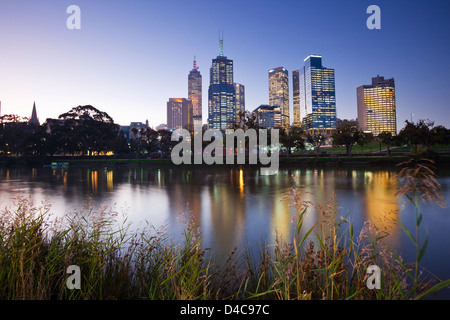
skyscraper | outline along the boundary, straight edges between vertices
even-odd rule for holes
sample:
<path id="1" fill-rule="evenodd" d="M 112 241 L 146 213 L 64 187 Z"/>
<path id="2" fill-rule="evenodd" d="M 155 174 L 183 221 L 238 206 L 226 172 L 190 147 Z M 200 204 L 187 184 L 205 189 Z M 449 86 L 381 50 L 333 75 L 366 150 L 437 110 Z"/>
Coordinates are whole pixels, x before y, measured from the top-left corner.
<path id="1" fill-rule="evenodd" d="M 280 67 L 272 69 L 268 71 L 269 79 L 269 105 L 274 106 L 280 106 L 281 112 L 281 123 L 283 128 L 288 128 L 290 124 L 289 103 L 289 79 L 288 72 L 284 67 Z"/>
<path id="2" fill-rule="evenodd" d="M 300 127 L 301 125 L 300 104 L 300 89 L 299 74 L 299 70 L 296 70 L 292 72 L 293 84 L 293 126 Z"/>
<path id="3" fill-rule="evenodd" d="M 193 130 L 193 109 L 191 100 L 184 98 L 170 98 L 167 104 L 167 125 L 169 129 L 187 129 L 191 131 Z"/>
<path id="4" fill-rule="evenodd" d="M 233 60 L 227 59 L 227 57 L 223 55 L 223 40 L 220 40 L 220 47 L 219 56 L 212 60 L 212 65 L 210 69 L 210 83 L 208 91 L 208 127 L 212 129 L 226 130 L 231 123 L 235 122 L 236 118 L 236 96 L 233 78 Z"/>
<path id="5" fill-rule="evenodd" d="M 392 135 L 396 135 L 397 131 L 396 124 L 396 112 L 395 89 L 395 83 L 393 78 L 389 79 L 384 79 L 384 77 L 377 75 L 377 77 L 372 78 L 372 84 L 359 86 L 357 89 L 357 101 L 358 125 L 361 130 L 369 132 L 376 136 L 382 132 L 385 131 L 392 133 Z"/>
<path id="6" fill-rule="evenodd" d="M 245 89 L 244 85 L 238 83 L 234 83 L 235 92 L 236 96 L 236 113 L 243 112 L 245 111 Z"/>
<path id="7" fill-rule="evenodd" d="M 202 125 L 202 77 L 198 69 L 197 62 L 194 56 L 193 68 L 190 72 L 188 76 L 188 99 L 192 101 L 193 115 L 193 122 L 194 126 L 197 125 Z"/>
<path id="8" fill-rule="evenodd" d="M 336 112 L 335 89 L 335 76 L 334 69 L 326 68 L 322 66 L 322 56 L 318 55 L 309 55 L 304 61 L 304 66 L 300 71 L 300 109 L 302 125 L 305 130 L 312 131 L 317 131 L 324 134 L 329 134 L 336 129 Z"/>

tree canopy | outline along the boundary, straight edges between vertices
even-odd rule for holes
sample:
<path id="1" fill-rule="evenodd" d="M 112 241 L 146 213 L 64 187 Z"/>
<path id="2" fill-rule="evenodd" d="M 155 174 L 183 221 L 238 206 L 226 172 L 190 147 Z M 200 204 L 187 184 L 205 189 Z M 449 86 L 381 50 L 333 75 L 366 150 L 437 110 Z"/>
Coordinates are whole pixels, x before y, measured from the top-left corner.
<path id="1" fill-rule="evenodd" d="M 345 146 L 346 148 L 347 155 L 351 155 L 351 151 L 353 146 L 358 140 L 362 132 L 359 130 L 355 121 L 347 120 L 341 120 L 337 126 L 335 132 L 332 136 L 333 146 Z"/>

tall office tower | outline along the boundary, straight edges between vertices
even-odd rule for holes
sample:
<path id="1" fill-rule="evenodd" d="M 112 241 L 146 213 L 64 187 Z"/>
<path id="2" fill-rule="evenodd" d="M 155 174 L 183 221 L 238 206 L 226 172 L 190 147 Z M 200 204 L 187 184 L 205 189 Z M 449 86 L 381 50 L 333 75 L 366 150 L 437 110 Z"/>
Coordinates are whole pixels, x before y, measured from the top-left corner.
<path id="1" fill-rule="evenodd" d="M 192 101 L 193 115 L 193 125 L 202 127 L 202 77 L 198 69 L 197 62 L 194 56 L 193 68 L 190 72 L 188 76 L 188 99 Z"/>
<path id="2" fill-rule="evenodd" d="M 167 125 L 169 129 L 187 129 L 191 132 L 193 129 L 193 108 L 192 101 L 188 99 L 182 98 L 170 98 L 167 104 Z"/>
<path id="3" fill-rule="evenodd" d="M 280 106 L 281 112 L 281 122 L 283 128 L 288 128 L 290 124 L 289 103 L 289 79 L 288 72 L 284 67 L 280 67 L 273 69 L 269 70 L 269 105 L 274 106 Z"/>
<path id="4" fill-rule="evenodd" d="M 391 132 L 393 136 L 397 134 L 396 119 L 395 83 L 393 78 L 389 79 L 385 79 L 377 74 L 377 77 L 372 78 L 372 85 L 363 85 L 357 88 L 357 101 L 358 123 L 359 128 L 364 131 L 371 132 L 375 136 L 384 131 Z"/>
<path id="5" fill-rule="evenodd" d="M 292 72 L 293 82 L 293 126 L 299 127 L 301 126 L 300 105 L 300 91 L 299 74 L 299 70 L 296 70 Z"/>
<path id="6" fill-rule="evenodd" d="M 326 68 L 322 66 L 322 56 L 318 55 L 309 55 L 304 61 L 304 66 L 300 71 L 300 109 L 302 125 L 305 130 L 310 131 L 317 131 L 323 134 L 331 134 L 336 128 L 336 111 L 335 88 L 335 76 L 334 69 Z"/>
<path id="7" fill-rule="evenodd" d="M 220 47 L 219 56 L 212 60 L 212 65 L 210 69 L 210 83 L 208 91 L 208 127 L 212 129 L 226 130 L 230 125 L 236 121 L 236 95 L 233 78 L 233 60 L 227 59 L 227 57 L 223 55 L 223 40 L 220 40 Z"/>
<path id="8" fill-rule="evenodd" d="M 241 112 L 245 112 L 245 89 L 244 85 L 238 83 L 234 83 L 235 92 L 236 96 L 236 113 Z"/>

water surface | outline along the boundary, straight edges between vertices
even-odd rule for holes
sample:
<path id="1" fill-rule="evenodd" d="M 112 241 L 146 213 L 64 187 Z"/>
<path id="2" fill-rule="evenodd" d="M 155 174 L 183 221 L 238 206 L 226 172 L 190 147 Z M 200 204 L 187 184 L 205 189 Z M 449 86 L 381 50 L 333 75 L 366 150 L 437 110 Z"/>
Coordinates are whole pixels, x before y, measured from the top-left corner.
<path id="1" fill-rule="evenodd" d="M 348 214 L 358 233 L 365 221 L 371 220 L 381 229 L 386 229 L 390 234 L 386 242 L 404 257 L 405 261 L 414 261 L 414 253 L 412 245 L 398 225 L 390 222 L 400 219 L 410 230 L 414 230 L 414 209 L 406 200 L 396 196 L 399 185 L 395 170 L 384 168 L 282 168 L 275 176 L 262 176 L 257 169 L 247 168 L 206 167 L 198 168 L 164 167 L 88 167 L 52 168 L 41 167 L 37 168 L 0 168 L 0 209 L 11 204 L 11 200 L 17 192 L 31 196 L 36 205 L 45 200 L 51 204 L 51 212 L 55 215 L 80 210 L 88 203 L 112 207 L 125 216 L 135 229 L 149 223 L 157 228 L 164 226 L 173 242 L 181 241 L 186 219 L 193 219 L 201 232 L 205 245 L 224 255 L 235 247 L 241 250 L 247 246 L 259 250 L 261 242 L 268 244 L 274 243 L 276 237 L 288 241 L 292 239 L 292 219 L 296 214 L 294 203 L 288 196 L 295 187 L 302 201 L 308 201 L 331 212 L 326 203 L 337 203 L 337 213 L 326 218 L 335 221 Z M 450 278 L 450 211 L 435 204 L 421 205 L 423 216 L 421 239 L 429 234 L 429 244 L 422 265 L 435 274 L 444 279 Z M 304 231 L 325 221 L 317 208 L 311 207 L 306 214 Z M 450 172 L 441 168 L 439 180 L 444 197 L 450 200 Z"/>

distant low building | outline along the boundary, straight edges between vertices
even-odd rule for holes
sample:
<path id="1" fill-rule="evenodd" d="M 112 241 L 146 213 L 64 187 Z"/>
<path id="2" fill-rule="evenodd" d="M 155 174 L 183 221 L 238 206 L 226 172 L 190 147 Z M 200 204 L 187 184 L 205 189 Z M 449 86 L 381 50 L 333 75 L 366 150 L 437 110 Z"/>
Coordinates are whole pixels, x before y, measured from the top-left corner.
<path id="1" fill-rule="evenodd" d="M 139 135 L 140 130 L 149 128 L 148 123 L 148 119 L 145 123 L 139 122 L 131 122 L 129 128 L 129 139 L 135 139 L 141 136 Z M 136 134 L 135 132 L 136 130 Z"/>
<path id="2" fill-rule="evenodd" d="M 161 124 L 157 126 L 156 126 L 155 130 L 157 131 L 162 130 L 168 130 L 169 128 L 167 124 Z"/>
<path id="3" fill-rule="evenodd" d="M 282 120 L 281 107 L 279 106 L 261 105 L 253 111 L 257 118 L 260 126 L 267 129 L 280 129 L 282 126 Z"/>
<path id="4" fill-rule="evenodd" d="M 120 128 L 122 133 L 125 137 L 127 141 L 135 139 L 139 137 L 140 136 L 139 132 L 140 130 L 149 128 L 148 121 L 147 119 L 145 123 L 141 122 L 131 122 L 130 125 L 120 126 Z"/>

